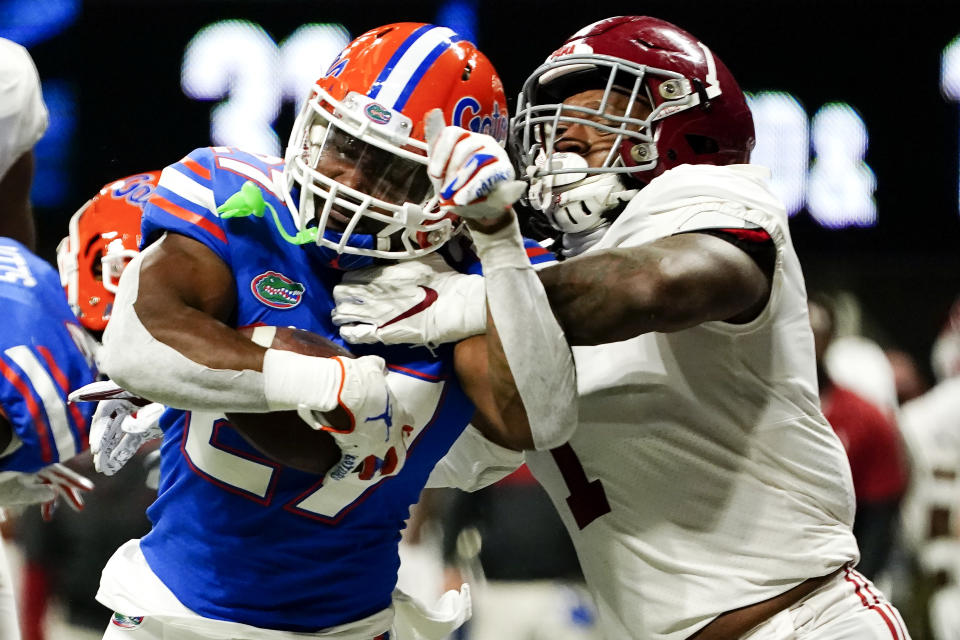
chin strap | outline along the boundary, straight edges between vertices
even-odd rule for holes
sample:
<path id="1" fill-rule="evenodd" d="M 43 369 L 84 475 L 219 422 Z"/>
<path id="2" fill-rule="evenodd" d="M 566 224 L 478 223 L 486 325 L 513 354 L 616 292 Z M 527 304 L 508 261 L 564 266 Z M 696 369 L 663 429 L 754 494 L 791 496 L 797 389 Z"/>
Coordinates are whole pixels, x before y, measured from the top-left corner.
<path id="1" fill-rule="evenodd" d="M 566 234 L 580 233 L 598 228 L 608 223 L 612 211 L 624 206 L 639 190 L 627 188 L 617 173 L 605 173 L 588 175 L 586 160 L 577 154 L 569 153 L 553 153 L 551 163 L 551 170 L 568 169 L 584 169 L 580 171 L 554 174 L 532 179 L 528 195 L 531 205 L 544 213 L 552 226 Z M 538 157 L 538 166 L 543 161 Z"/>

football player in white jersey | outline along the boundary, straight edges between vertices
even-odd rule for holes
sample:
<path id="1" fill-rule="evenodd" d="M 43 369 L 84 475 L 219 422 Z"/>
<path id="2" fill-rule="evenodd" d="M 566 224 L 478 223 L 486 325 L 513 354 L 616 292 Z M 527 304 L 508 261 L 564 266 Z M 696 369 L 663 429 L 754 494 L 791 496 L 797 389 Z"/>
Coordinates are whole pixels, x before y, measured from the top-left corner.
<path id="1" fill-rule="evenodd" d="M 441 186 L 442 204 L 468 219 L 483 264 L 491 325 L 487 333 L 493 382 L 503 407 L 521 401 L 531 416 L 555 413 L 554 429 L 540 422 L 516 432 L 512 444 L 527 450 L 527 464 L 548 491 L 570 532 L 598 607 L 606 637 L 671 640 L 908 638 L 900 615 L 854 567 L 859 555 L 851 529 L 855 502 L 843 448 L 819 409 L 813 347 L 802 272 L 790 238 L 785 209 L 769 189 L 767 169 L 747 164 L 754 141 L 753 119 L 733 76 L 710 49 L 677 26 L 653 18 L 630 16 L 599 21 L 575 34 L 526 80 L 511 132 L 530 183 L 529 201 L 559 234 L 560 252 L 569 259 L 536 273 L 524 261 L 511 205 L 518 185 L 508 159 L 480 137 L 449 126 L 430 136 L 428 172 Z M 430 308 L 395 322 L 387 307 L 368 304 L 379 294 L 406 296 L 412 284 L 383 269 L 358 276 L 338 289 L 336 317 L 346 338 L 357 341 L 454 340 L 484 328 L 447 321 Z M 481 185 L 469 179 L 476 165 L 497 167 Z M 575 417 L 554 408 L 572 395 L 578 404 Z M 412 285 L 432 287 L 425 275 Z"/>

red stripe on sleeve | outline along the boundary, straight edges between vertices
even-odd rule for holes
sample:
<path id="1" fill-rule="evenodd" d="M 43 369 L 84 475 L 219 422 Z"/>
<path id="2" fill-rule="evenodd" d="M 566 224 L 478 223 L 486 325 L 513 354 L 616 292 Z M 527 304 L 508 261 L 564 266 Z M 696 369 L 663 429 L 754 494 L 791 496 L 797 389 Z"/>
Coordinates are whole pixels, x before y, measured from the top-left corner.
<path id="1" fill-rule="evenodd" d="M 166 212 L 187 222 L 200 227 L 221 241 L 226 243 L 226 237 L 224 232 L 216 225 L 202 216 L 177 205 L 159 195 L 155 195 L 151 198 L 150 203 L 154 204 Z"/>
<path id="2" fill-rule="evenodd" d="M 537 482 L 532 474 L 526 464 L 523 464 L 514 471 L 514 472 L 495 483 L 497 486 L 516 485 L 525 485 L 523 486 L 535 485 Z"/>
<path id="3" fill-rule="evenodd" d="M 41 456 L 44 462 L 48 464 L 53 462 L 52 450 L 49 440 L 49 428 L 37 402 L 27 384 L 19 377 L 15 371 L 4 362 L 0 360 L 0 372 L 14 387 L 23 397 L 36 429 L 41 449 Z"/>
<path id="4" fill-rule="evenodd" d="M 769 234 L 763 229 L 722 228 L 716 230 L 718 231 L 732 235 L 747 242 L 762 243 L 772 240 Z"/>
<path id="5" fill-rule="evenodd" d="M 211 180 L 211 175 L 210 171 L 191 158 L 189 157 L 184 157 L 180 162 L 194 173 L 205 180 Z"/>
<path id="6" fill-rule="evenodd" d="M 68 378 L 59 367 L 55 361 L 51 352 L 44 346 L 38 346 L 37 349 L 46 362 L 48 368 L 63 392 L 65 397 L 69 395 L 70 390 L 70 386 Z M 85 448 L 87 437 L 87 425 L 82 413 L 76 404 L 67 402 L 67 405 L 76 430 L 79 435 L 82 444 L 81 448 Z"/>
<path id="7" fill-rule="evenodd" d="M 528 258 L 533 258 L 545 255 L 550 253 L 548 250 L 540 246 L 534 247 L 527 247 L 526 251 Z"/>

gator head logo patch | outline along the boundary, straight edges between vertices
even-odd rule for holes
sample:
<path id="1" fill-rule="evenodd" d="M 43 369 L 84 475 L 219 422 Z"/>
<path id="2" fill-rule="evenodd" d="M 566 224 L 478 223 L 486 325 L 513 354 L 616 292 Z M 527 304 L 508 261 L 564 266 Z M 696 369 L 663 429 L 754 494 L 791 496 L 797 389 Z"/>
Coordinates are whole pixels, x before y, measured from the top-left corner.
<path id="1" fill-rule="evenodd" d="M 304 285 L 294 281 L 277 272 L 269 271 L 255 277 L 251 282 L 251 290 L 257 299 L 268 306 L 279 309 L 291 309 L 299 304 L 305 291 Z"/>
<path id="2" fill-rule="evenodd" d="M 111 624 L 122 629 L 132 629 L 138 627 L 142 622 L 145 616 L 128 616 L 115 612 L 111 618 Z"/>
<path id="3" fill-rule="evenodd" d="M 366 116 L 372 121 L 377 124 L 383 125 L 388 123 L 392 117 L 390 110 L 375 102 L 367 105 L 364 109 Z"/>

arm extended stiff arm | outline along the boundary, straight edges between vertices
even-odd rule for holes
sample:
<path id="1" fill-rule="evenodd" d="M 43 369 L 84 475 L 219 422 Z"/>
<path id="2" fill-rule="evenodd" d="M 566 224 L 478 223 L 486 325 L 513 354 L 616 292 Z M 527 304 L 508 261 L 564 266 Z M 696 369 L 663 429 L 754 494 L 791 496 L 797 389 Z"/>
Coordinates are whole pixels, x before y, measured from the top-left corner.
<path id="1" fill-rule="evenodd" d="M 572 354 L 563 331 L 553 313 L 545 290 L 526 253 L 515 216 L 511 213 L 495 226 L 486 226 L 470 221 L 472 235 L 483 265 L 489 318 L 487 341 L 491 385 L 504 421 L 524 425 L 524 419 L 510 419 L 523 411 L 530 432 L 511 444 L 543 450 L 559 446 L 569 439 L 578 424 L 578 410 L 576 372 Z"/>

